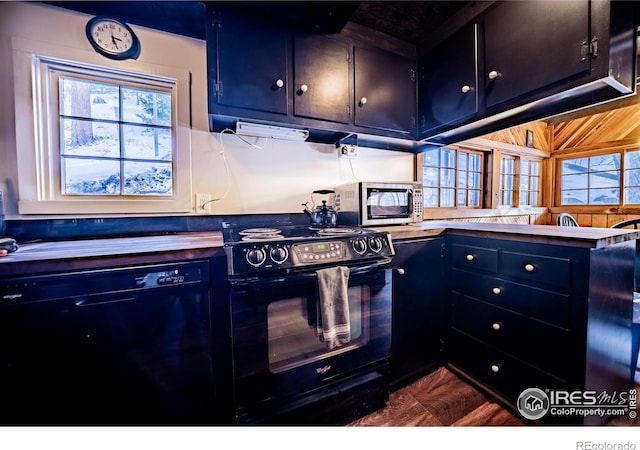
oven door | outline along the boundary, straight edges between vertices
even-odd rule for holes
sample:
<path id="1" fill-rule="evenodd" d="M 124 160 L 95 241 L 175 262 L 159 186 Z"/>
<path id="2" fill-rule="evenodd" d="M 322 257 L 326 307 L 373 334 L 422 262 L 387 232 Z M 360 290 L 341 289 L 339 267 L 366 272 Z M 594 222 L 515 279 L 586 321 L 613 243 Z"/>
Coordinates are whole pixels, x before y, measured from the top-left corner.
<path id="1" fill-rule="evenodd" d="M 288 403 L 299 402 L 302 397 L 318 393 L 324 388 L 363 374 L 387 363 L 390 352 L 391 328 L 391 278 L 390 259 L 364 266 L 350 267 L 348 290 L 349 315 L 351 328 L 351 338 L 349 342 L 331 350 L 319 337 L 317 315 L 318 291 L 316 275 L 314 271 L 287 274 L 280 277 L 231 281 L 232 335 L 236 418 L 241 421 L 251 421 L 247 417 L 267 414 L 271 411 L 281 409 Z"/>

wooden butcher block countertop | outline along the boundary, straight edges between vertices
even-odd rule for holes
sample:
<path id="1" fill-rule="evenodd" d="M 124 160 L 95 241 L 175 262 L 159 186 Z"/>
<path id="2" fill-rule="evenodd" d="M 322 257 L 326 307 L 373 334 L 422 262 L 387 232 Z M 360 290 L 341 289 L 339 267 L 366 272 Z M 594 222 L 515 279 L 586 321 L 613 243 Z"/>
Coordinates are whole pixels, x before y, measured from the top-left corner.
<path id="1" fill-rule="evenodd" d="M 534 242 L 552 242 L 557 244 L 559 240 L 564 240 L 569 245 L 584 246 L 598 248 L 640 238 L 640 230 L 588 227 L 569 227 L 538 225 L 507 224 L 455 221 L 425 221 L 420 223 L 401 226 L 378 227 L 379 230 L 389 231 L 393 240 L 426 238 L 440 235 L 446 232 L 451 233 L 519 240 Z"/>
<path id="2" fill-rule="evenodd" d="M 223 241 L 221 232 L 192 232 L 186 233 L 152 236 L 86 239 L 79 240 L 38 242 L 21 244 L 18 250 L 4 257 L 0 257 L 0 276 L 55 271 L 79 270 L 112 266 L 166 262 L 210 257 L 222 254 Z"/>

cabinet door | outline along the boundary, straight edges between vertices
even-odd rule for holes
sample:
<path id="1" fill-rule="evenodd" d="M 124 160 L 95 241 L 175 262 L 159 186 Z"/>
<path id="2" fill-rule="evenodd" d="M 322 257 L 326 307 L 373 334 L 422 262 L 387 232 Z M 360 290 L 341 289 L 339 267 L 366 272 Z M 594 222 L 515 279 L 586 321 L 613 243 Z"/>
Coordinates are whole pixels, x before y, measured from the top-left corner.
<path id="1" fill-rule="evenodd" d="M 486 13 L 484 24 L 485 68 L 481 76 L 486 87 L 486 107 L 490 108 L 527 94 L 527 101 L 538 90 L 590 70 L 590 57 L 582 57 L 583 46 L 589 38 L 589 0 L 542 0 L 540 1 L 513 1 L 501 3 Z"/>
<path id="2" fill-rule="evenodd" d="M 367 49 L 356 47 L 354 51 L 355 71 L 355 125 L 386 130 L 404 132 L 408 134 L 415 134 L 416 110 L 415 62 L 398 55 L 380 50 Z"/>
<path id="3" fill-rule="evenodd" d="M 442 260 L 443 238 L 393 243 L 396 253 L 393 260 L 394 273 L 393 278 L 392 328 L 391 371 L 391 388 L 399 388 L 437 366 L 441 363 L 441 339 L 444 333 L 444 291 L 443 287 L 444 267 Z"/>
<path id="4" fill-rule="evenodd" d="M 235 12 L 222 10 L 217 29 L 217 58 L 216 103 L 220 105 L 281 114 L 288 114 L 288 90 L 287 68 L 290 50 L 290 34 L 288 30 L 269 21 L 262 21 L 252 17 L 243 17 Z"/>
<path id="5" fill-rule="evenodd" d="M 471 23 L 454 34 L 444 43 L 424 58 L 421 63 L 421 75 L 419 85 L 419 107 L 420 121 L 419 130 L 420 134 L 448 125 L 454 125 L 474 116 L 478 113 L 477 66 L 477 23 Z"/>
<path id="6" fill-rule="evenodd" d="M 350 118 L 351 78 L 351 68 L 350 45 L 321 35 L 300 33 L 295 36 L 294 87 L 294 115 L 343 123 L 348 123 Z"/>

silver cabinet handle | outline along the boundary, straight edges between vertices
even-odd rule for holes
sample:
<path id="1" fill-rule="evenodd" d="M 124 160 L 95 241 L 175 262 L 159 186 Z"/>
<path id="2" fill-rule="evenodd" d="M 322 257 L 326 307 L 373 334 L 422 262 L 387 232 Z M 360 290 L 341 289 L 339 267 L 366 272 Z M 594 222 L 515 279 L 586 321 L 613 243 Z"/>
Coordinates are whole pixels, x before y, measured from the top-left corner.
<path id="1" fill-rule="evenodd" d="M 307 92 L 308 90 L 308 86 L 306 84 L 302 84 L 300 88 L 300 91 L 303 92 Z"/>
<path id="2" fill-rule="evenodd" d="M 533 272 L 535 270 L 535 266 L 532 264 L 526 264 L 524 267 L 524 269 L 528 272 Z"/>
<path id="3" fill-rule="evenodd" d="M 497 78 L 498 76 L 498 72 L 495 70 L 493 70 L 488 73 L 488 78 L 491 80 L 493 80 Z"/>
<path id="4" fill-rule="evenodd" d="M 501 369 L 499 364 L 492 364 L 491 367 L 491 371 L 494 373 L 498 373 L 500 370 Z"/>
<path id="5" fill-rule="evenodd" d="M 275 85 L 279 88 L 285 87 L 284 86 L 284 81 L 282 79 L 278 79 L 277 81 L 276 79 Z"/>
<path id="6" fill-rule="evenodd" d="M 365 105 L 367 102 L 368 101 L 367 97 L 362 97 L 359 102 L 360 105 Z"/>
<path id="7" fill-rule="evenodd" d="M 492 329 L 496 331 L 499 331 L 501 329 L 502 325 L 502 324 L 498 322 L 494 322 L 492 325 Z"/>
<path id="8" fill-rule="evenodd" d="M 471 87 L 468 85 L 463 85 L 461 89 L 461 92 L 465 94 L 471 91 Z"/>
<path id="9" fill-rule="evenodd" d="M 404 275 L 405 273 L 405 269 L 403 268 L 399 268 L 395 271 L 400 275 Z"/>
<path id="10" fill-rule="evenodd" d="M 497 295 L 501 294 L 501 288 L 498 287 L 494 287 L 492 290 L 493 294 Z"/>
<path id="11" fill-rule="evenodd" d="M 476 257 L 472 254 L 467 254 L 466 256 L 466 260 L 469 261 L 473 261 L 475 258 Z"/>

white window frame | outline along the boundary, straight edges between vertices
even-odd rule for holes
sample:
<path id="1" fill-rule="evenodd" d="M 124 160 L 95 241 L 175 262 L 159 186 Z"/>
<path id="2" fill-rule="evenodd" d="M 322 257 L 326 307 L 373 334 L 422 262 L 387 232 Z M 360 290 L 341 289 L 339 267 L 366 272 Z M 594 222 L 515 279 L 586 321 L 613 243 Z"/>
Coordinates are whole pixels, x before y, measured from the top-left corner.
<path id="1" fill-rule="evenodd" d="M 44 43 L 15 38 L 11 40 L 14 52 L 14 71 L 19 202 L 19 213 L 27 215 L 40 214 L 53 215 L 57 214 L 92 215 L 98 214 L 143 215 L 153 213 L 183 213 L 192 212 L 191 136 L 188 121 L 190 116 L 189 75 L 188 70 L 129 61 L 111 63 L 103 58 L 96 62 L 96 55 L 78 50 L 58 49 Z M 170 89 L 172 93 L 172 122 L 174 149 L 173 171 L 174 183 L 174 196 L 160 198 L 95 196 L 67 196 L 60 194 L 59 109 L 57 82 L 50 76 L 52 69 L 81 72 L 86 76 L 101 74 L 121 79 L 136 80 Z"/>

